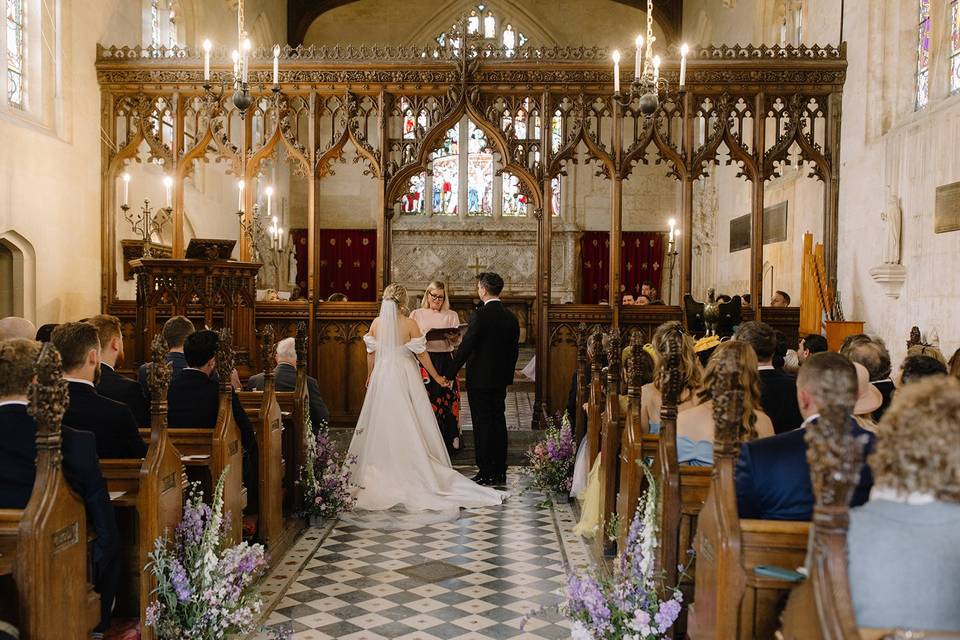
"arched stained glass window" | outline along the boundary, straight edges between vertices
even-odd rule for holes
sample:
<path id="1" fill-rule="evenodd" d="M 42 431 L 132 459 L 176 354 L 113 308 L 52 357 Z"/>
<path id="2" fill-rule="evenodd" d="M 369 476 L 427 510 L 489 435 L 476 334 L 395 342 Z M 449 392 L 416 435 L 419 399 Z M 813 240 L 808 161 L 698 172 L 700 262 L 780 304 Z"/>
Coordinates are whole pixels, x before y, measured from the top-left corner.
<path id="1" fill-rule="evenodd" d="M 950 43 L 950 89 L 951 93 L 955 93 L 960 92 L 960 0 L 952 0 L 950 7 L 950 32 L 951 36 Z"/>
<path id="2" fill-rule="evenodd" d="M 25 13 L 24 0 L 5 0 L 6 18 L 5 32 L 6 46 L 6 67 L 7 101 L 9 105 L 23 110 L 26 105 L 25 76 Z"/>
<path id="3" fill-rule="evenodd" d="M 518 48 L 523 47 L 528 41 L 528 37 L 522 32 L 518 30 L 510 23 L 503 20 L 484 4 L 478 4 L 466 15 L 466 33 L 468 41 L 482 45 L 492 45 L 504 48 L 507 55 L 512 57 Z M 455 54 L 459 51 L 462 40 L 461 36 L 462 24 L 453 24 L 448 30 L 438 35 L 434 40 L 443 48 L 449 47 Z"/>
<path id="4" fill-rule="evenodd" d="M 917 110 L 924 108 L 929 100 L 929 75 L 930 53 L 931 24 L 930 9 L 930 0 L 919 0 L 918 46 L 915 104 Z"/>

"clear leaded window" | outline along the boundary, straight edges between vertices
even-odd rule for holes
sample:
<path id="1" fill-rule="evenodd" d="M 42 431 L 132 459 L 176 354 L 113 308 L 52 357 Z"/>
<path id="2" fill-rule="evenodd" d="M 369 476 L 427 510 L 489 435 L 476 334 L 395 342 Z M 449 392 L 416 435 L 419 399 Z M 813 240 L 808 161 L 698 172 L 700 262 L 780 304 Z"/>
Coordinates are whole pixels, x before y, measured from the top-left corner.
<path id="1" fill-rule="evenodd" d="M 5 0 L 6 6 L 6 68 L 7 100 L 10 105 L 22 109 L 26 107 L 25 76 L 25 13 L 24 0 Z"/>
<path id="2" fill-rule="evenodd" d="M 151 0 L 150 5 L 150 16 L 151 44 L 158 47 L 161 43 L 160 14 L 160 7 L 159 0 Z"/>
<path id="3" fill-rule="evenodd" d="M 467 41 L 482 45 L 502 46 L 508 56 L 513 55 L 517 49 L 524 46 L 528 40 L 527 36 L 508 22 L 504 21 L 499 17 L 484 4 L 479 4 L 470 11 L 466 19 Z M 449 47 L 454 53 L 458 53 L 462 42 L 461 33 L 462 29 L 460 24 L 453 24 L 450 29 L 438 35 L 435 41 L 443 48 Z"/>
<path id="4" fill-rule="evenodd" d="M 919 0 L 918 49 L 916 85 L 915 108 L 919 110 L 925 107 L 929 100 L 929 75 L 930 53 L 931 24 L 930 9 L 930 0 Z"/>
<path id="5" fill-rule="evenodd" d="M 952 0 L 950 8 L 950 29 L 951 33 L 950 48 L 950 89 L 951 93 L 960 92 L 960 0 Z"/>

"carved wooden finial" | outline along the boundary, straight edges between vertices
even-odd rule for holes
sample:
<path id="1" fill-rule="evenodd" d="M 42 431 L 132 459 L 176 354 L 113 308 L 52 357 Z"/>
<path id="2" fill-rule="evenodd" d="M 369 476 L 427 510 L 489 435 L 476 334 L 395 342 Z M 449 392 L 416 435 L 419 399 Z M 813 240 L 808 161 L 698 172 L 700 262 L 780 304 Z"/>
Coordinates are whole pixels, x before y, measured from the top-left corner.
<path id="1" fill-rule="evenodd" d="M 622 355 L 621 348 L 621 340 L 619 330 L 613 328 L 608 335 L 607 349 L 608 381 L 614 381 L 619 380 L 621 367 L 621 359 Z"/>
<path id="2" fill-rule="evenodd" d="M 272 375 L 273 369 L 273 364 L 275 352 L 275 332 L 272 324 L 266 324 L 261 331 L 261 359 L 265 376 Z"/>
<path id="3" fill-rule="evenodd" d="M 855 400 L 852 396 L 828 401 L 820 409 L 820 418 L 808 425 L 805 431 L 805 439 L 807 443 L 807 458 L 811 473 L 811 479 L 817 506 L 830 507 L 848 507 L 859 478 L 863 459 L 863 448 L 852 433 L 849 423 Z"/>
<path id="4" fill-rule="evenodd" d="M 920 330 L 918 326 L 913 326 L 910 331 L 909 338 L 906 344 L 907 348 L 909 349 L 914 346 L 922 344 L 922 339 Z"/>
<path id="5" fill-rule="evenodd" d="M 636 331 L 632 333 L 630 344 L 630 353 L 627 361 L 625 374 L 627 378 L 628 386 L 628 393 L 634 395 L 639 395 L 640 389 L 652 376 L 652 362 L 644 350 L 644 343 L 639 332 Z"/>
<path id="6" fill-rule="evenodd" d="M 743 420 L 744 402 L 744 390 L 740 381 L 740 374 L 733 359 L 722 359 L 717 362 L 715 373 L 710 388 L 710 393 L 713 404 L 713 417 L 715 428 L 714 444 L 715 458 L 722 456 L 734 457 L 738 454 Z"/>
<path id="7" fill-rule="evenodd" d="M 147 375 L 148 386 L 151 393 L 151 405 L 159 407 L 161 403 L 166 401 L 168 387 L 172 376 L 172 365 L 167 361 L 168 345 L 162 334 L 157 334 L 154 338 L 151 345 L 151 363 L 148 368 Z"/>
<path id="8" fill-rule="evenodd" d="M 37 448 L 56 449 L 59 455 L 62 419 L 69 404 L 69 387 L 63 376 L 61 356 L 53 343 L 47 342 L 41 348 L 35 366 L 35 379 L 28 388 L 28 412 L 37 424 Z"/>
<path id="9" fill-rule="evenodd" d="M 298 366 L 305 366 L 307 359 L 307 326 L 305 322 L 299 321 L 296 326 L 295 346 Z"/>
<path id="10" fill-rule="evenodd" d="M 580 361 L 587 361 L 587 350 L 588 330 L 586 322 L 580 322 L 576 331 L 576 339 L 578 359 Z"/>
<path id="11" fill-rule="evenodd" d="M 225 385 L 229 384 L 232 371 L 234 367 L 234 352 L 232 346 L 232 331 L 228 328 L 223 328 L 218 332 L 219 338 L 218 346 L 216 356 L 216 367 L 221 387 Z"/>
<path id="12" fill-rule="evenodd" d="M 686 375 L 682 361 L 683 336 L 679 327 L 676 331 L 671 331 L 663 342 L 663 378 L 661 383 L 662 405 L 675 407 L 678 403 L 680 395 L 686 383 Z"/>
<path id="13" fill-rule="evenodd" d="M 601 368 L 603 345 L 602 330 L 598 328 L 590 335 L 589 342 L 589 351 L 591 358 L 591 363 L 593 367 L 597 369 Z"/>

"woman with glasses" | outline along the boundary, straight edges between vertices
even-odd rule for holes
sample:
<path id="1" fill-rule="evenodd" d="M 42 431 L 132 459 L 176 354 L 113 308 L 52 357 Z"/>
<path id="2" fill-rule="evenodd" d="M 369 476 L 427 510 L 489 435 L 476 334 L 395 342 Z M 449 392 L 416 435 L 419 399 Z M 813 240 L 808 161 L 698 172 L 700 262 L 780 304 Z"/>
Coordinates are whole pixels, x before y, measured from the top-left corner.
<path id="1" fill-rule="evenodd" d="M 423 297 L 421 307 L 412 312 L 410 316 L 418 325 L 424 336 L 431 330 L 451 329 L 444 339 L 427 339 L 427 351 L 432 362 L 437 371 L 445 371 L 452 360 L 452 353 L 460 341 L 459 325 L 460 321 L 457 313 L 451 310 L 444 283 L 434 280 L 427 287 Z M 444 387 L 427 377 L 426 384 L 429 397 L 442 435 L 449 452 L 453 455 L 462 449 L 462 441 L 459 423 L 460 407 L 459 383 L 454 379 L 452 388 Z"/>

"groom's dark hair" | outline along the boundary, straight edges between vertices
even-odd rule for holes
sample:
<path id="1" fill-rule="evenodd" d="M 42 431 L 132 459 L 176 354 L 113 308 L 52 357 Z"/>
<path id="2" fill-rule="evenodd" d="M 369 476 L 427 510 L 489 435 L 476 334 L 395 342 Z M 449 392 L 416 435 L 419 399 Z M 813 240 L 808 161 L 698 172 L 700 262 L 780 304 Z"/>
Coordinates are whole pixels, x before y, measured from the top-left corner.
<path id="1" fill-rule="evenodd" d="M 477 278 L 478 281 L 490 295 L 497 296 L 500 294 L 504 286 L 504 282 L 501 276 L 494 272 L 486 272 L 478 274 Z"/>

